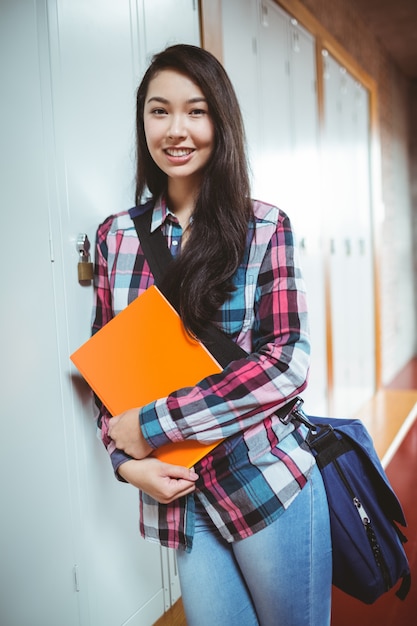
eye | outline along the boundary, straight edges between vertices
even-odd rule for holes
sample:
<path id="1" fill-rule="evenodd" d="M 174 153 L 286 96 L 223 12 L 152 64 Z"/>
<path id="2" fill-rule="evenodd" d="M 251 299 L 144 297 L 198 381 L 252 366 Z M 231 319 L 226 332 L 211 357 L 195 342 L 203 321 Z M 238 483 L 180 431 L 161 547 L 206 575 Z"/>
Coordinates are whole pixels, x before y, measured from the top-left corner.
<path id="1" fill-rule="evenodd" d="M 204 109 L 199 108 L 195 108 L 190 111 L 190 115 L 194 117 L 200 117 L 208 114 L 208 111 Z"/>
<path id="2" fill-rule="evenodd" d="M 155 115 L 156 116 L 162 116 L 168 113 L 166 111 L 165 109 L 160 107 L 157 107 L 151 110 L 151 114 Z"/>

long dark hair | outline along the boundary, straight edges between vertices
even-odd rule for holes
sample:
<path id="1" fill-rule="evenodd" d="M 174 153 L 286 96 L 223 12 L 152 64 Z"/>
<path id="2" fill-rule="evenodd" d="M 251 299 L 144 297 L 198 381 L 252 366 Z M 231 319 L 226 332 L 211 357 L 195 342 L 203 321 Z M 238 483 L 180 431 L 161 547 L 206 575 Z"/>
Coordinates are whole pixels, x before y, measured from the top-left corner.
<path id="1" fill-rule="evenodd" d="M 163 69 L 174 69 L 189 77 L 202 91 L 207 101 L 214 128 L 214 145 L 213 152 L 204 172 L 201 187 L 197 198 L 187 243 L 171 268 L 165 280 L 164 288 L 175 303 L 187 328 L 196 333 L 208 321 L 212 320 L 215 313 L 230 295 L 234 288 L 232 280 L 244 254 L 249 222 L 253 218 L 243 122 L 237 98 L 230 80 L 222 66 L 213 55 L 199 47 L 181 44 L 172 46 L 154 56 L 151 64 L 145 74 L 137 92 L 137 154 L 136 203 L 140 204 L 147 188 L 155 200 L 167 191 L 167 177 L 154 162 L 148 150 L 144 129 L 144 104 L 150 81 Z"/>

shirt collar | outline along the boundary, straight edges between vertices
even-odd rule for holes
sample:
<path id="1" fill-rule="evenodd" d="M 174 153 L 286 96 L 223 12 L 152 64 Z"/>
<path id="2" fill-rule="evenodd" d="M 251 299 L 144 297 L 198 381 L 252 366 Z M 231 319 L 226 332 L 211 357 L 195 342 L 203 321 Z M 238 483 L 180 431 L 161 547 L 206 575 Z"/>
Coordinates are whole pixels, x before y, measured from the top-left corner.
<path id="1" fill-rule="evenodd" d="M 170 211 L 163 196 L 161 196 L 156 202 L 154 206 L 151 224 L 151 232 L 153 232 L 168 220 L 178 222 L 175 214 Z"/>

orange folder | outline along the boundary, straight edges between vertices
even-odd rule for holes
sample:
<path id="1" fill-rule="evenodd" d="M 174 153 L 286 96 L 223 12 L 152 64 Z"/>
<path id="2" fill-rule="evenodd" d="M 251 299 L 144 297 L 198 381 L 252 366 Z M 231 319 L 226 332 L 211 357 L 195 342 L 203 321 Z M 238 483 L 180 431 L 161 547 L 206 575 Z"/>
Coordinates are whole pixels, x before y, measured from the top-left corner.
<path id="1" fill-rule="evenodd" d="M 143 406 L 178 389 L 194 385 L 207 376 L 220 372 L 222 368 L 202 343 L 191 338 L 186 332 L 178 314 L 156 286 L 151 286 L 71 355 L 71 360 L 93 390 L 113 416 L 131 408 Z M 152 454 L 158 458 L 168 463 L 191 467 L 216 446 L 219 442 L 207 445 L 191 440 L 164 445 Z"/>

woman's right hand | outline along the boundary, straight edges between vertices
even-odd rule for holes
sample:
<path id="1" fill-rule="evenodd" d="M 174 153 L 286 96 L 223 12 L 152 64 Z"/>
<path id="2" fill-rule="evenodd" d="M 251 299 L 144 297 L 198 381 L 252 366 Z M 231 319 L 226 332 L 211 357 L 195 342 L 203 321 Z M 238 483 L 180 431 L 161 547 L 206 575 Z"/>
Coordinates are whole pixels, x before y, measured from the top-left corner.
<path id="1" fill-rule="evenodd" d="M 148 457 L 144 459 L 138 460 L 133 459 L 125 462 L 119 466 L 118 471 L 119 475 L 132 485 L 142 490 L 161 504 L 167 504 L 181 497 L 192 493 L 195 489 L 195 483 L 199 476 L 193 470 L 185 467 L 173 465 L 162 462 L 157 459 Z"/>

